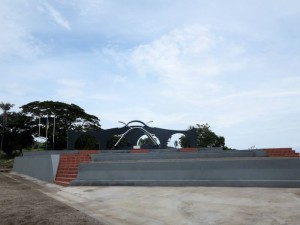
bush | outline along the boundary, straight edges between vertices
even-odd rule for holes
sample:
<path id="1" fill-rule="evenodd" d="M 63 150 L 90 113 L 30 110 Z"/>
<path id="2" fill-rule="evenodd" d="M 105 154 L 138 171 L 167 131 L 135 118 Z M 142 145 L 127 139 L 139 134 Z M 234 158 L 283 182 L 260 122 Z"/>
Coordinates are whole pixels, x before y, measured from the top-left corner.
<path id="1" fill-rule="evenodd" d="M 21 153 L 19 152 L 14 152 L 14 154 L 8 155 L 2 152 L 0 152 L 0 169 L 12 169 L 13 167 L 14 157 L 18 156 Z"/>

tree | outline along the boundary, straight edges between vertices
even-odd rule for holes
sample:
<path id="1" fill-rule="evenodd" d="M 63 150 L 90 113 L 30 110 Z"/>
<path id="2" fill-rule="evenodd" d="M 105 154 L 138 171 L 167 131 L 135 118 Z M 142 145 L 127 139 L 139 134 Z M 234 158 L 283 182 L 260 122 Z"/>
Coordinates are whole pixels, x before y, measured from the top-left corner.
<path id="1" fill-rule="evenodd" d="M 92 150 L 99 149 L 99 144 L 96 138 L 90 135 L 81 135 L 77 140 L 75 144 L 75 149 L 86 150 Z"/>
<path id="2" fill-rule="evenodd" d="M 7 123 L 7 114 L 10 109 L 14 106 L 14 104 L 1 102 L 0 104 L 0 108 L 3 110 L 2 119 L 3 123 L 2 124 L 2 128 L 0 132 L 1 132 L 0 135 L 1 136 L 0 139 L 0 150 L 4 149 L 3 148 L 4 135 Z"/>
<path id="3" fill-rule="evenodd" d="M 211 131 L 210 127 L 207 123 L 205 124 L 200 125 L 198 124 L 196 125 L 197 133 L 197 146 L 202 147 L 224 147 L 225 145 L 225 138 L 221 136 L 216 135 L 213 131 Z"/>
<path id="4" fill-rule="evenodd" d="M 139 139 L 138 144 L 139 146 L 147 148 L 152 147 L 156 147 L 158 142 L 158 139 L 155 137 L 152 138 L 157 142 L 155 143 L 154 142 L 152 139 L 147 136 L 146 137 L 142 138 Z"/>
<path id="5" fill-rule="evenodd" d="M 2 142 L 3 151 L 9 155 L 10 155 L 14 152 L 13 151 L 25 149 L 33 145 L 34 144 L 33 135 L 32 137 L 30 126 L 31 126 L 29 117 L 21 113 L 17 113 L 13 112 L 15 113 L 7 113 L 9 116 L 7 120 L 5 131 L 3 133 L 3 144 Z"/>
<path id="6" fill-rule="evenodd" d="M 55 146 L 50 146 L 50 148 L 58 150 L 66 148 L 67 144 L 67 130 L 86 131 L 100 129 L 100 121 L 96 116 L 86 113 L 83 109 L 78 106 L 74 104 L 67 104 L 62 102 L 54 101 L 35 101 L 20 107 L 23 113 L 32 118 L 32 125 L 31 129 L 32 133 L 35 137 L 42 136 L 47 137 L 47 145 L 52 144 L 53 136 L 54 133 Z M 53 122 L 55 117 L 55 123 Z M 41 131 L 39 134 L 39 128 Z"/>
<path id="7" fill-rule="evenodd" d="M 207 123 L 205 124 L 201 124 L 203 125 L 196 124 L 196 127 L 189 127 L 192 128 L 196 128 L 197 132 L 197 147 L 221 147 L 226 148 L 225 143 L 225 139 L 223 136 L 219 136 L 214 133 L 210 128 L 210 127 Z M 181 136 L 180 139 L 180 145 L 183 147 L 189 147 L 189 141 L 185 136 Z"/>
<path id="8" fill-rule="evenodd" d="M 0 107 L 3 111 L 3 120 L 2 129 L 4 130 L 7 123 L 7 113 L 14 105 L 15 104 L 11 104 L 7 102 L 8 103 L 1 102 L 0 105 Z"/>
<path id="9" fill-rule="evenodd" d="M 175 148 L 177 148 L 179 144 L 178 140 L 175 140 L 174 143 Z"/>
<path id="10" fill-rule="evenodd" d="M 190 142 L 188 138 L 184 135 L 182 135 L 179 139 L 179 143 L 181 147 L 186 148 L 190 147 Z"/>

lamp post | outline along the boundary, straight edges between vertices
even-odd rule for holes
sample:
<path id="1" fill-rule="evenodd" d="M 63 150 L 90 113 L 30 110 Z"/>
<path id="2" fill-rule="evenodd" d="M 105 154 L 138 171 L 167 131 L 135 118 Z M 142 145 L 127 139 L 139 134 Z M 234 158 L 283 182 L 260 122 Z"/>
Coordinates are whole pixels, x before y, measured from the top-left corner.
<path id="1" fill-rule="evenodd" d="M 42 137 L 46 140 L 46 144 L 45 149 L 47 152 L 48 148 L 48 137 L 49 121 L 49 117 L 53 118 L 53 123 L 52 140 L 52 148 L 54 151 L 55 147 L 55 136 L 56 122 L 56 118 L 55 114 L 51 115 L 47 115 L 46 120 L 46 132 L 45 137 Z M 42 123 L 41 125 L 41 115 L 39 118 L 39 137 L 42 138 L 40 135 Z"/>
<path id="2" fill-rule="evenodd" d="M 52 139 L 53 143 L 53 147 L 52 145 L 54 151 L 55 147 L 55 119 L 56 119 L 55 115 L 53 115 L 54 119 L 54 121 L 53 125 L 54 123 L 53 128 L 53 133 L 52 137 L 53 135 L 53 141 Z"/>

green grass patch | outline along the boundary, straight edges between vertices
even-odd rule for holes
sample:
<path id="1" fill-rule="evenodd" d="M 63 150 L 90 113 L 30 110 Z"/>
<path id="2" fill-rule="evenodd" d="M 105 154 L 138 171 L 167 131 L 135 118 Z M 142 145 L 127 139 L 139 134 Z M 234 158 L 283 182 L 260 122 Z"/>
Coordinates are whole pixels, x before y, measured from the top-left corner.
<path id="1" fill-rule="evenodd" d="M 9 156 L 4 153 L 1 152 L 0 155 L 0 169 L 9 169 L 13 168 L 13 164 L 15 155 Z"/>

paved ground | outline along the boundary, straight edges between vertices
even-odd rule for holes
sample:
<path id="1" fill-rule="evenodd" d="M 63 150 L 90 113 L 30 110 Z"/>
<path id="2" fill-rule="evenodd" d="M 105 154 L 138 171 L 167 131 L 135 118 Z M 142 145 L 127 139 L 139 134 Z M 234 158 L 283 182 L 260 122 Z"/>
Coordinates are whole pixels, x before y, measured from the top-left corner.
<path id="1" fill-rule="evenodd" d="M 300 225 L 300 189 L 276 188 L 231 188 L 209 187 L 93 187 L 89 186 L 81 187 L 68 187 L 64 188 L 51 184 L 34 180 L 25 182 L 33 184 L 33 191 L 38 192 L 37 199 L 40 196 L 46 197 L 42 192 L 66 204 L 59 203 L 50 198 L 45 203 L 50 200 L 49 210 L 58 207 L 57 212 L 53 212 L 54 216 L 60 217 L 59 211 L 62 215 L 73 213 L 71 217 L 80 218 L 84 218 L 86 222 L 77 224 L 95 224 L 92 218 L 96 219 L 103 224 L 112 225 L 175 225 L 197 225 L 201 224 L 210 225 L 251 225 L 255 224 L 268 225 Z M 11 197 L 6 198 L 5 209 L 19 208 L 26 211 L 26 208 L 32 204 L 30 199 L 23 202 Z M 39 212 L 38 206 L 31 215 L 39 214 L 35 221 L 39 218 L 41 224 L 57 224 L 41 222 L 49 220 L 47 213 Z M 20 187 L 14 193 L 24 195 L 20 182 L 24 180 L 19 177 L 15 184 Z M 10 221 L 14 221 L 14 218 L 18 218 L 16 211 Z M 18 222 L 14 223 L 0 223 L 1 224 L 23 224 Z M 2 180 L 1 183 L 1 197 L 3 190 Z M 72 206 L 74 209 L 68 208 L 66 205 Z M 4 210 L 0 208 L 0 213 L 2 214 Z M 92 217 L 84 216 L 82 212 Z M 3 197 L 0 199 L 2 207 Z M 61 204 L 59 208 L 56 204 Z M 59 224 L 68 224 L 62 222 Z M 40 224 L 36 222 L 32 224 Z"/>

